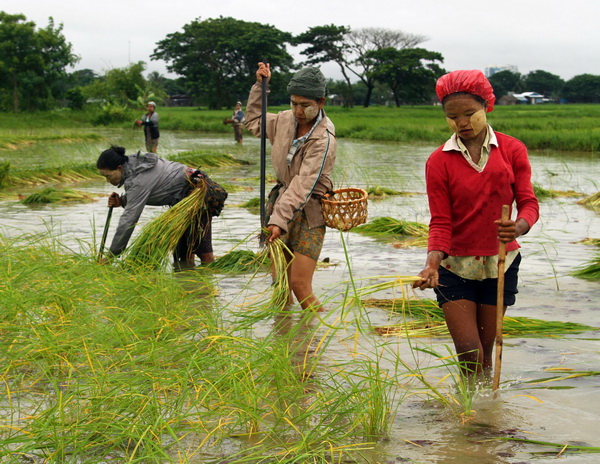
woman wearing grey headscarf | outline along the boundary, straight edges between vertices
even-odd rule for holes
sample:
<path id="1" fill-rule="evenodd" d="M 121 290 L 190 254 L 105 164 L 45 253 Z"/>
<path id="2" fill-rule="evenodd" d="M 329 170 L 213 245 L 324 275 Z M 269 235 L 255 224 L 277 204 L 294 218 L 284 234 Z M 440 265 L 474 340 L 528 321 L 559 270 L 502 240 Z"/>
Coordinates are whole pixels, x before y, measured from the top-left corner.
<path id="1" fill-rule="evenodd" d="M 331 178 L 336 155 L 335 127 L 323 110 L 326 92 L 326 79 L 318 68 L 306 67 L 295 73 L 287 86 L 291 109 L 276 114 L 267 113 L 266 135 L 272 145 L 271 156 L 278 183 L 269 195 L 267 210 L 267 227 L 270 233 L 268 241 L 281 238 L 294 255 L 287 258 L 291 263 L 288 269 L 289 280 L 292 293 L 304 309 L 320 310 L 322 306 L 312 291 L 312 280 L 325 235 L 324 219 L 320 200 L 333 186 Z M 246 128 L 257 137 L 261 134 L 262 79 L 271 79 L 270 64 L 260 63 L 256 74 L 257 80 L 250 92 L 246 114 Z M 291 294 L 289 303 L 293 302 Z"/>

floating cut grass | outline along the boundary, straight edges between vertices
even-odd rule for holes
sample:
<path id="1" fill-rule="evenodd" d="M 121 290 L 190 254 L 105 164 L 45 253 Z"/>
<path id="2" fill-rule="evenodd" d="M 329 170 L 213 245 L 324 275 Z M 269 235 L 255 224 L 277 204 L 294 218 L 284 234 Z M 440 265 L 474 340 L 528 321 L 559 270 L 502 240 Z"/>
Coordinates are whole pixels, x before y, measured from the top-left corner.
<path id="1" fill-rule="evenodd" d="M 373 298 L 364 300 L 363 304 L 368 307 L 378 307 L 403 313 L 408 319 L 402 323 L 393 325 L 373 328 L 376 332 L 382 335 L 389 335 L 415 337 L 449 336 L 442 311 L 434 300 L 424 299 L 377 299 Z M 571 322 L 548 321 L 523 317 L 504 317 L 503 334 L 508 337 L 548 337 L 582 333 L 590 331 L 598 331 L 600 328 Z"/>
<path id="2" fill-rule="evenodd" d="M 94 201 L 94 199 L 89 195 L 83 192 L 71 189 L 57 189 L 53 187 L 49 187 L 32 194 L 24 198 L 21 202 L 28 205 L 37 204 L 76 202 L 85 203 Z"/>
<path id="3" fill-rule="evenodd" d="M 209 269 L 224 273 L 254 273 L 260 270 L 268 267 L 270 263 L 267 254 L 263 253 L 258 255 L 250 250 L 233 250 L 225 255 L 217 258 L 206 267 Z"/>
<path id="4" fill-rule="evenodd" d="M 426 224 L 396 219 L 389 217 L 378 217 L 368 223 L 353 228 L 352 231 L 367 235 L 378 237 L 397 237 L 401 236 L 422 237 L 426 237 L 428 233 L 428 227 Z"/>
<path id="5" fill-rule="evenodd" d="M 204 200 L 206 192 L 206 183 L 200 183 L 198 187 L 194 189 L 192 193 L 165 212 L 147 223 L 126 251 L 124 261 L 125 265 L 161 267 L 165 264 L 175 249 L 180 239 L 186 230 L 192 228 L 191 234 L 202 234 L 197 219 L 205 208 Z"/>
<path id="6" fill-rule="evenodd" d="M 5 163 L 5 171 L 4 178 L 0 178 L 0 187 L 21 186 L 28 186 L 52 183 L 66 183 L 79 182 L 92 179 L 96 179 L 100 177 L 97 169 L 91 164 L 76 164 L 61 166 L 63 167 L 10 170 L 10 162 Z"/>

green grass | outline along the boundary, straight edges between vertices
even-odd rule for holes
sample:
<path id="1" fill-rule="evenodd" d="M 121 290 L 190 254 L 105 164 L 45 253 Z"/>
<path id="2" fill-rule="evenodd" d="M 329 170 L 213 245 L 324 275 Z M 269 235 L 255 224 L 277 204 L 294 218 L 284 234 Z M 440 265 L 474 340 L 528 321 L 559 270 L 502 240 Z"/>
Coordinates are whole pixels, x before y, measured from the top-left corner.
<path id="1" fill-rule="evenodd" d="M 40 191 L 31 194 L 24 198 L 21 202 L 28 205 L 56 203 L 73 203 L 71 202 L 85 203 L 95 201 L 89 194 L 71 189 L 58 189 L 51 187 L 47 187 Z"/>
<path id="2" fill-rule="evenodd" d="M 365 224 L 353 228 L 351 231 L 375 237 L 391 238 L 410 237 L 426 237 L 428 233 L 428 226 L 425 224 L 388 217 L 378 217 Z"/>
<path id="3" fill-rule="evenodd" d="M 596 122 L 600 117 L 600 105 L 567 105 L 550 104 L 530 106 L 496 106 L 493 112 L 488 114 L 488 121 L 496 131 L 506 133 L 523 141 L 529 149 L 589 152 L 600 152 L 600 128 Z M 326 111 L 336 125 L 336 137 L 396 142 L 410 144 L 441 144 L 451 135 L 440 106 L 369 107 L 356 107 L 351 109 L 339 107 L 326 106 Z M 25 119 L 22 114 L 0 114 L 0 148 L 23 143 L 30 143 L 45 140 L 58 130 L 71 129 L 70 133 L 53 135 L 66 140 L 81 138 L 88 139 L 95 137 L 91 122 L 95 115 L 93 107 L 82 111 L 63 110 L 28 114 Z M 223 125 L 222 119 L 230 116 L 230 110 L 209 110 L 192 107 L 164 108 L 159 109 L 162 130 L 169 131 L 175 130 L 220 133 L 231 133 L 231 127 Z M 111 125 L 111 127 L 131 130 L 131 121 Z M 274 112 L 288 109 L 284 106 L 269 108 Z M 74 128 L 82 129 L 82 133 L 72 132 Z"/>

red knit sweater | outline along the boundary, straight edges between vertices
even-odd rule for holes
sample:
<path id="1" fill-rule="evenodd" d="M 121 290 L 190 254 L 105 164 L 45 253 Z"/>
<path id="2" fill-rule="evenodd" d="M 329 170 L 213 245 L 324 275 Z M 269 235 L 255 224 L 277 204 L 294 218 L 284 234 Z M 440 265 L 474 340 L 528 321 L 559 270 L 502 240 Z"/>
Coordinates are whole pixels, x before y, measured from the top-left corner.
<path id="1" fill-rule="evenodd" d="M 426 175 L 427 191 L 431 216 L 428 246 L 428 251 L 442 251 L 452 256 L 492 256 L 498 254 L 499 244 L 497 232 L 498 226 L 493 222 L 501 218 L 503 204 L 513 205 L 515 200 L 518 213 L 517 219 L 522 218 L 532 227 L 539 217 L 539 206 L 531 185 L 531 170 L 525 145 L 515 138 L 496 132 L 498 146 L 492 146 L 488 162 L 482 172 L 478 172 L 469 165 L 460 151 L 442 151 L 442 146 L 431 154 L 426 164 Z M 506 245 L 507 252 L 519 248 L 518 242 L 514 241 Z"/>

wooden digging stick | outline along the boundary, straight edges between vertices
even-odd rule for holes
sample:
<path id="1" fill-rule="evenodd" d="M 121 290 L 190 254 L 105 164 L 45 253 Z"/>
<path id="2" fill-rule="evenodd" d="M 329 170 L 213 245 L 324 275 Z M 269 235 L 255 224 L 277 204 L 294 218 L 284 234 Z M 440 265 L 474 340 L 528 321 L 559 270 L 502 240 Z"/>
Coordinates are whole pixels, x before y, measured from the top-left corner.
<path id="1" fill-rule="evenodd" d="M 500 241 L 499 245 L 498 266 L 497 293 L 496 338 L 495 367 L 494 371 L 492 391 L 496 391 L 499 386 L 501 368 L 503 339 L 502 332 L 503 328 L 504 306 L 504 282 L 506 246 L 505 242 Z M 502 210 L 502 221 L 508 220 L 509 216 L 509 205 L 503 205 Z"/>

